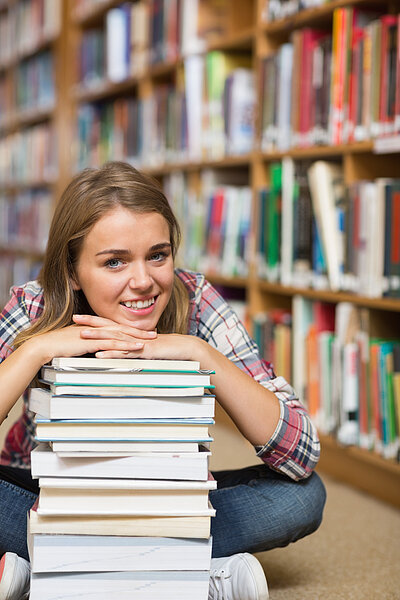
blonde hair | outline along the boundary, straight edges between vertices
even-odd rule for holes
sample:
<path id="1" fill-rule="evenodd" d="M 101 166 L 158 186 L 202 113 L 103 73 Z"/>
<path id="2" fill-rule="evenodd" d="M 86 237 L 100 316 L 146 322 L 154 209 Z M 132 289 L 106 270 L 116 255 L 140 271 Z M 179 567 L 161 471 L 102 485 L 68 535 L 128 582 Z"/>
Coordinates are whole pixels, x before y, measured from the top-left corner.
<path id="1" fill-rule="evenodd" d="M 50 228 L 46 253 L 43 266 L 38 279 L 44 293 L 44 310 L 40 317 L 27 329 L 17 335 L 14 345 L 14 349 L 35 335 L 64 327 L 72 324 L 72 314 L 94 314 L 82 291 L 73 289 L 72 281 L 75 275 L 75 268 L 86 236 L 97 221 L 114 207 L 119 206 L 138 213 L 155 212 L 162 215 L 168 224 L 173 257 L 175 257 L 181 237 L 179 225 L 164 194 L 156 181 L 126 163 L 116 161 L 107 163 L 98 169 L 87 168 L 74 177 L 63 193 L 56 207 Z M 175 275 L 171 297 L 157 325 L 157 330 L 161 333 L 187 333 L 189 301 L 186 288 L 181 280 Z"/>

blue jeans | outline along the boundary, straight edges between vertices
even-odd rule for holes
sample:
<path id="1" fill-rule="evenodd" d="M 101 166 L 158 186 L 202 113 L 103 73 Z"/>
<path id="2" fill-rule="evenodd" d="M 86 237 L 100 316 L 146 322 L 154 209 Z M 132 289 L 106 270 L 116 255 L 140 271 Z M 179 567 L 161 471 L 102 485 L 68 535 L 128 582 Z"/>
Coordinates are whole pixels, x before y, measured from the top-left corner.
<path id="1" fill-rule="evenodd" d="M 26 540 L 27 534 L 27 513 L 34 503 L 37 497 L 37 491 L 38 487 L 37 482 L 31 479 L 29 470 L 23 469 L 16 469 L 0 466 L 0 557 L 6 552 L 11 551 L 28 560 L 29 560 Z"/>
<path id="2" fill-rule="evenodd" d="M 324 486 L 316 473 L 306 480 L 296 483 L 284 476 L 269 470 L 264 464 L 238 470 L 213 472 L 219 488 L 210 492 L 210 500 L 216 510 L 216 517 L 212 518 L 211 532 L 213 536 L 213 557 L 227 556 L 240 552 L 248 552 L 253 553 L 287 545 L 315 531 L 321 522 L 326 495 Z M 26 527 L 27 513 L 37 498 L 34 487 L 27 484 L 25 489 L 14 483 L 9 476 L 7 481 L 0 478 L 0 556 L 7 551 L 11 551 L 28 560 L 26 540 Z"/>
<path id="3" fill-rule="evenodd" d="M 315 472 L 307 479 L 297 482 L 292 481 L 287 477 L 271 470 L 266 465 L 262 464 L 238 470 L 213 472 L 219 488 L 210 492 L 210 500 L 216 511 L 216 516 L 212 519 L 211 532 L 213 536 L 213 557 L 227 556 L 241 552 L 248 552 L 252 553 L 269 550 L 278 547 L 283 547 L 315 531 L 321 523 L 326 497 L 325 488 L 320 478 Z"/>

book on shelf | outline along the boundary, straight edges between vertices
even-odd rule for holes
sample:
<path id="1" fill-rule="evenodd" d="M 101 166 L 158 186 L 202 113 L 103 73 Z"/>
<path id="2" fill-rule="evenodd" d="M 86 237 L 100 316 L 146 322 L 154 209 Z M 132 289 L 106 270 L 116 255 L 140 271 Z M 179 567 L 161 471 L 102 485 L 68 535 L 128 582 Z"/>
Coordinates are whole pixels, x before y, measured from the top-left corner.
<path id="1" fill-rule="evenodd" d="M 209 372 L 204 371 L 200 371 L 189 373 L 183 373 L 179 371 L 166 373 L 157 371 L 134 368 L 106 368 L 102 370 L 90 367 L 82 370 L 70 370 L 48 366 L 44 366 L 41 370 L 41 380 L 46 383 L 76 384 L 97 385 L 132 385 L 156 387 L 166 387 L 170 386 L 183 387 L 187 386 L 197 387 L 201 386 L 206 387 L 211 387 Z"/>
<path id="2" fill-rule="evenodd" d="M 344 197 L 344 180 L 342 168 L 335 164 L 317 160 L 309 169 L 308 173 L 312 202 L 317 225 L 322 241 L 326 258 L 328 276 L 331 289 L 336 291 L 340 289 L 342 285 L 341 278 L 343 271 L 344 254 L 342 228 L 343 220 L 342 216 Z"/>
<path id="3" fill-rule="evenodd" d="M 94 516 L 67 515 L 59 516 L 42 516 L 36 512 L 38 507 L 29 511 L 29 526 L 31 534 L 68 535 L 79 535 L 83 536 L 92 535 L 118 536 L 125 537 L 136 536 L 185 538 L 200 538 L 205 539 L 210 537 L 211 515 L 201 516 L 105 516 L 98 515 Z"/>
<path id="4" fill-rule="evenodd" d="M 92 477 L 153 479 L 195 480 L 206 481 L 208 477 L 208 465 L 210 452 L 203 451 L 176 453 L 158 452 L 157 449 L 147 452 L 137 452 L 128 456 L 113 456 L 108 452 L 87 453 L 77 452 L 72 457 L 67 450 L 68 456 L 58 454 L 53 448 L 45 444 L 39 444 L 31 453 L 31 470 L 33 478 L 48 477 L 79 477 L 87 478 Z"/>
<path id="5" fill-rule="evenodd" d="M 39 477 L 40 491 L 37 512 L 42 515 L 104 515 L 125 516 L 129 515 L 166 516 L 213 516 L 213 510 L 209 505 L 208 495 L 210 490 L 216 489 L 216 481 L 187 481 L 165 480 L 119 479 L 51 477 Z"/>
<path id="6" fill-rule="evenodd" d="M 106 564 L 106 572 L 149 571 L 153 571 L 156 565 L 161 571 L 189 571 L 193 570 L 206 571 L 210 569 L 212 538 L 206 539 L 194 539 L 159 537 L 84 535 L 39 534 L 30 532 L 28 517 L 28 548 L 32 573 L 93 572 L 103 572 Z"/>
<path id="7" fill-rule="evenodd" d="M 35 420 L 37 441 L 61 441 L 74 440 L 78 441 L 93 440 L 103 441 L 107 440 L 124 441 L 191 441 L 206 442 L 211 441 L 209 434 L 209 426 L 214 424 L 214 420 L 210 418 L 206 419 L 181 419 L 177 418 L 163 419 L 110 419 L 106 420 L 96 419 L 65 419 L 55 420 L 45 419 L 36 414 Z"/>
<path id="8" fill-rule="evenodd" d="M 215 397 L 209 393 L 203 396 L 164 397 L 137 397 L 128 395 L 124 397 L 114 397 L 110 387 L 110 396 L 83 395 L 54 395 L 50 390 L 43 388 L 34 388 L 30 390 L 29 409 L 49 419 L 78 418 L 97 419 L 120 418 L 160 418 L 179 417 L 183 418 L 196 417 L 213 417 L 215 409 Z"/>
<path id="9" fill-rule="evenodd" d="M 207 597 L 209 585 L 209 572 L 205 570 L 187 571 L 178 571 L 99 572 L 85 573 L 33 573 L 31 577 L 30 592 L 30 600 L 57 600 L 60 596 L 60 589 L 65 597 L 79 596 L 80 600 L 90 600 L 94 597 L 99 600 L 128 600 L 136 596 L 143 600 L 157 600 L 161 597 L 166 600 L 187 600 L 188 596 L 192 600 L 203 600 Z"/>

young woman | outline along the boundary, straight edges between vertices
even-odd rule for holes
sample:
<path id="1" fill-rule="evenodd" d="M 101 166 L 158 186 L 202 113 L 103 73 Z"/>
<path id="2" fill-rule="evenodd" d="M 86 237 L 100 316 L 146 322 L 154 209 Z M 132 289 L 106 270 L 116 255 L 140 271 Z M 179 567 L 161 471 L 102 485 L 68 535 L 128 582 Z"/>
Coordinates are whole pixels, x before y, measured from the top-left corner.
<path id="1" fill-rule="evenodd" d="M 263 463 L 250 468 L 213 473 L 219 488 L 209 494 L 217 515 L 212 519 L 213 553 L 209 598 L 263 600 L 269 596 L 262 568 L 252 553 L 286 545 L 314 531 L 320 525 L 325 498 L 324 487 L 314 470 L 319 454 L 319 443 L 314 426 L 290 385 L 274 373 L 272 365 L 261 359 L 257 348 L 234 312 L 202 275 L 173 268 L 179 241 L 179 228 L 166 198 L 156 183 L 127 164 L 113 161 L 98 169 L 87 169 L 74 177 L 59 201 L 52 222 L 44 264 L 38 281 L 13 288 L 11 298 L 0 317 L 0 418 L 2 422 L 21 395 L 27 400 L 26 390 L 42 366 L 58 356 L 132 357 L 199 360 L 202 368 L 216 370 L 212 380 L 217 400 L 231 417 L 240 431 L 254 446 Z M 1 457 L 0 477 L 0 600 L 18 600 L 28 593 L 29 571 L 26 543 L 26 513 L 37 498 L 37 484 L 30 476 L 30 452 L 34 446 L 34 427 L 25 402 L 25 411 L 8 435 Z"/>

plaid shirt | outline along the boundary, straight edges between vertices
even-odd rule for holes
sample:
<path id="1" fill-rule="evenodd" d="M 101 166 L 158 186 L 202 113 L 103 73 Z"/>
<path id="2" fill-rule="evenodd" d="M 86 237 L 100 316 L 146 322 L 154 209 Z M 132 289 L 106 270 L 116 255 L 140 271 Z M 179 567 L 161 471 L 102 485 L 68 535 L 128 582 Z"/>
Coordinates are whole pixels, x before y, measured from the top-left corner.
<path id="1" fill-rule="evenodd" d="M 257 347 L 232 309 L 210 283 L 200 274 L 177 269 L 176 272 L 188 290 L 190 303 L 189 320 L 189 334 L 202 338 L 236 364 L 239 368 L 275 394 L 280 404 L 280 418 L 274 433 L 264 446 L 256 447 L 256 454 L 270 467 L 296 480 L 308 477 L 318 461 L 320 448 L 317 432 L 306 411 L 295 394 L 293 389 L 282 376 L 275 377 L 272 365 L 261 358 Z M 13 340 L 19 332 L 40 316 L 43 309 L 43 297 L 42 290 L 36 282 L 30 282 L 22 286 L 11 288 L 12 296 L 0 316 L 0 361 L 4 360 L 12 351 Z M 32 420 L 33 414 L 27 410 L 27 392 L 24 396 L 25 408 L 23 414 L 10 430 L 0 460 L 1 464 L 28 468 L 30 463 L 30 452 L 35 445 L 35 428 Z"/>

